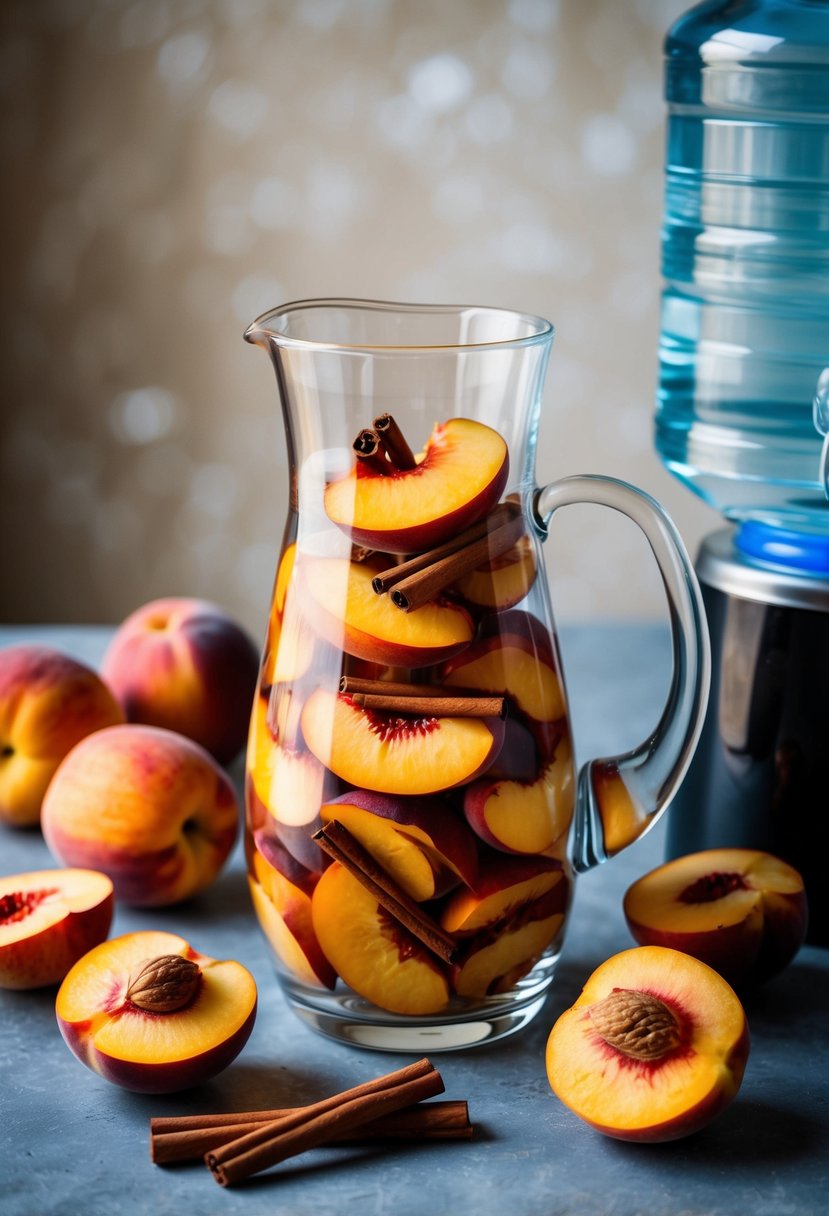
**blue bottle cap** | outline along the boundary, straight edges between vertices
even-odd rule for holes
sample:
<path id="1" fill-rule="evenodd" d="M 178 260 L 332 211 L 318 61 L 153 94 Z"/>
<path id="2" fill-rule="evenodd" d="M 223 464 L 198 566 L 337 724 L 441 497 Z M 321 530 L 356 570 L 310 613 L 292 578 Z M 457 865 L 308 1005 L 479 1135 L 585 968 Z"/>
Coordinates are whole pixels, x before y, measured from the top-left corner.
<path id="1" fill-rule="evenodd" d="M 793 570 L 826 576 L 829 572 L 829 533 L 804 532 L 773 526 L 759 521 L 747 520 L 739 526 L 735 539 L 736 548 L 748 557 L 778 566 L 784 566 Z"/>

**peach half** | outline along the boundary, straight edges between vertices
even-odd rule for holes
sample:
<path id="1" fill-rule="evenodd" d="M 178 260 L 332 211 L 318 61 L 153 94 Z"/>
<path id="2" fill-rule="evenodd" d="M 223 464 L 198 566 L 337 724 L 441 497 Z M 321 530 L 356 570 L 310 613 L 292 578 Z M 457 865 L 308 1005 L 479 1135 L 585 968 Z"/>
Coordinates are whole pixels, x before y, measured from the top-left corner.
<path id="1" fill-rule="evenodd" d="M 439 963 L 419 941 L 381 907 L 371 893 L 338 862 L 334 862 L 325 871 L 316 885 L 312 899 L 312 918 L 317 937 L 327 958 L 344 982 L 360 995 L 380 1008 L 403 1015 L 420 1016 L 441 1012 L 448 1004 L 450 995 L 447 978 Z"/>
<path id="2" fill-rule="evenodd" d="M 311 898 L 319 876 L 308 870 L 277 840 L 264 831 L 255 834 L 255 846 L 249 870 L 249 886 L 255 911 L 261 927 L 277 958 L 291 975 L 312 986 L 333 989 L 337 976 L 322 952 L 313 929 L 311 914 Z"/>
<path id="3" fill-rule="evenodd" d="M 301 722 L 303 735 L 308 746 L 319 761 L 349 785 L 391 794 L 416 795 L 430 794 L 462 784 L 484 772 L 500 751 L 504 736 L 504 721 L 491 718 L 407 717 L 373 711 L 357 706 L 348 695 L 316 689 L 303 706 Z"/>
<path id="4" fill-rule="evenodd" d="M 304 601 L 310 619 L 321 636 L 330 643 L 359 658 L 384 665 L 417 668 L 442 661 L 466 647 L 475 635 L 472 620 L 464 608 L 450 601 L 436 600 L 408 613 L 402 613 L 387 595 L 379 595 L 372 589 L 372 579 L 389 564 L 373 560 L 354 562 L 339 558 L 311 558 L 301 563 L 301 584 L 306 593 Z"/>
<path id="5" fill-rule="evenodd" d="M 93 670 L 69 656 L 49 647 L 21 644 L 0 650 L 0 821 L 16 827 L 32 827 L 39 824 L 42 800 L 52 776 L 65 755 L 82 739 L 96 730 L 124 722 L 124 714 L 111 691 Z"/>
<path id="6" fill-rule="evenodd" d="M 486 776 L 467 787 L 464 793 L 464 813 L 470 826 L 484 842 L 494 848 L 509 852 L 532 854 L 542 853 L 549 849 L 566 833 L 572 818 L 574 802 L 574 771 L 569 737 L 565 734 L 558 743 L 554 757 L 544 768 L 534 781 L 492 780 Z"/>
<path id="7" fill-rule="evenodd" d="M 792 960 L 805 939 L 808 916 L 803 878 L 793 867 L 766 852 L 737 848 L 708 850 L 687 855 L 661 865 L 632 884 L 624 897 L 624 913 L 633 937 L 642 945 L 661 945 L 686 952 L 711 966 L 734 985 L 759 983 L 782 970 Z"/>
<path id="8" fill-rule="evenodd" d="M 101 870 L 112 879 L 117 899 L 136 906 L 163 906 L 189 898 L 215 880 L 237 837 L 239 815 L 235 792 L 229 778 L 209 753 L 188 738 L 163 728 L 126 724 L 100 730 L 78 743 L 60 765 L 47 790 L 42 813 L 43 836 L 52 852 L 63 864 Z"/>
<path id="9" fill-rule="evenodd" d="M 439 798 L 393 796 L 368 790 L 353 790 L 320 807 L 323 824 L 334 820 L 340 821 L 408 895 L 416 901 L 425 901 L 441 896 L 461 881 L 472 883 L 477 873 L 478 857 L 475 839 L 461 818 Z"/>
<path id="10" fill-rule="evenodd" d="M 622 1140 L 654 1142 L 678 1139 L 704 1127 L 730 1103 L 740 1087 L 749 1051 L 749 1031 L 743 1007 L 733 990 L 715 970 L 688 955 L 656 945 L 627 950 L 610 958 L 592 974 L 575 1004 L 560 1016 L 551 1030 L 546 1049 L 546 1069 L 551 1088 L 561 1101 L 597 1131 Z"/>
<path id="11" fill-rule="evenodd" d="M 243 1048 L 253 1028 L 257 1005 L 257 989 L 251 973 L 237 961 L 218 961 L 196 951 L 184 939 L 171 933 L 151 930 L 131 933 L 106 941 L 85 954 L 67 974 L 57 994 L 56 1013 L 62 1037 L 79 1060 L 108 1081 L 137 1092 L 158 1094 L 177 1091 L 207 1081 L 228 1066 Z"/>
<path id="12" fill-rule="evenodd" d="M 24 873 L 0 878 L 0 989 L 30 989 L 59 983 L 79 958 L 107 937 L 112 919 L 114 903 L 112 883 L 103 873 L 87 870 L 66 868 Z"/>
<path id="13" fill-rule="evenodd" d="M 329 518 L 347 533 L 356 544 L 387 553 L 412 553 L 430 549 L 481 519 L 497 502 L 506 484 L 509 470 L 508 446 L 497 432 L 480 422 L 463 418 L 453 418 L 435 427 L 415 468 L 387 473 L 361 466 L 325 487 L 324 504 Z"/>

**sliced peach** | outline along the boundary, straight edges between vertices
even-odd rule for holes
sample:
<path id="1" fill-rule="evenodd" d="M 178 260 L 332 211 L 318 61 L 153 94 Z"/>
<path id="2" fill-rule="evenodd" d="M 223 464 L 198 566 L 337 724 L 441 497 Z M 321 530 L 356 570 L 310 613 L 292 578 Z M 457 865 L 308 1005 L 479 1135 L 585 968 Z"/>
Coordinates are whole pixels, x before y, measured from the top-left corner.
<path id="1" fill-rule="evenodd" d="M 609 856 L 613 856 L 635 841 L 642 833 L 647 817 L 634 800 L 617 765 L 613 761 L 595 762 L 591 769 L 591 784 L 601 822 L 605 848 Z"/>
<path id="2" fill-rule="evenodd" d="M 295 581 L 291 586 L 279 624 L 279 629 L 270 629 L 260 679 L 263 686 L 296 681 L 307 672 L 314 657 L 315 635 L 305 615 Z"/>
<path id="3" fill-rule="evenodd" d="M 525 598 L 534 583 L 538 569 L 532 541 L 529 536 L 524 536 L 512 548 L 499 557 L 485 563 L 477 569 L 458 579 L 453 585 L 453 589 L 468 603 L 478 608 L 497 610 L 507 610 Z"/>
<path id="4" fill-rule="evenodd" d="M 449 983 L 438 962 L 425 947 L 379 905 L 373 895 L 338 862 L 334 862 L 323 874 L 316 886 L 312 900 L 313 926 L 326 957 L 346 984 L 361 996 L 380 1008 L 403 1015 L 420 1016 L 441 1012 L 449 1003 Z"/>
<path id="5" fill-rule="evenodd" d="M 544 915 L 548 916 L 565 911 L 569 900 L 570 886 L 563 865 L 559 860 L 547 857 L 527 857 L 489 854 L 481 860 L 478 877 L 473 889 L 459 889 L 448 898 L 441 916 L 441 925 L 448 932 L 464 937 L 486 931 L 499 932 L 508 924 L 524 918 L 526 909 L 543 898 L 555 894 L 545 906 Z"/>
<path id="6" fill-rule="evenodd" d="M 66 868 L 23 873 L 0 878 L 0 989 L 30 989 L 59 983 L 82 955 L 107 937 L 112 919 L 114 903 L 113 884 L 106 875 L 93 870 Z"/>
<path id="7" fill-rule="evenodd" d="M 322 952 L 313 929 L 311 914 L 311 899 L 318 877 L 303 866 L 273 837 L 261 832 L 255 836 L 255 848 L 249 872 L 249 886 L 255 910 L 264 933 L 280 962 L 292 976 L 311 986 L 333 988 L 336 982 L 336 975 Z"/>
<path id="8" fill-rule="evenodd" d="M 487 776 L 468 786 L 464 794 L 464 813 L 469 824 L 485 843 L 497 849 L 524 854 L 542 853 L 548 849 L 567 831 L 572 817 L 574 802 L 574 773 L 569 737 L 564 734 L 557 748 L 554 758 L 533 782 L 493 780 Z"/>
<path id="9" fill-rule="evenodd" d="M 680 1138 L 706 1125 L 728 1105 L 740 1087 L 749 1050 L 749 1031 L 742 1005 L 733 990 L 718 973 L 691 956 L 656 945 L 627 950 L 606 961 L 592 974 L 576 1003 L 557 1020 L 549 1036 L 545 1058 L 550 1086 L 562 1102 L 595 1129 L 611 1137 L 636 1141 L 664 1141 Z"/>
<path id="10" fill-rule="evenodd" d="M 476 938 L 456 969 L 453 978 L 453 989 L 460 997 L 481 998 L 494 991 L 504 991 L 528 971 L 546 949 L 554 942 L 564 923 L 564 912 L 556 912 L 549 916 L 543 915 L 547 900 L 543 898 L 528 907 L 526 917 L 508 925 L 496 936 L 485 935 L 480 942 Z"/>
<path id="11" fill-rule="evenodd" d="M 439 662 L 462 650 L 473 639 L 474 629 L 469 613 L 459 605 L 448 601 L 436 600 L 408 613 L 401 612 L 387 595 L 376 595 L 371 581 L 389 563 L 373 560 L 352 563 L 346 559 L 330 557 L 305 559 L 301 565 L 301 584 L 307 594 L 304 599 L 309 618 L 324 639 L 350 654 L 371 662 L 415 668 Z"/>
<path id="12" fill-rule="evenodd" d="M 352 790 L 320 808 L 323 824 L 335 819 L 341 822 L 372 856 L 413 899 L 420 901 L 429 900 L 446 893 L 461 880 L 473 882 L 477 872 L 477 850 L 474 837 L 456 813 L 438 798 L 393 796 L 368 790 Z"/>
<path id="13" fill-rule="evenodd" d="M 325 766 L 350 785 L 392 794 L 420 795 L 433 793 L 468 782 L 484 771 L 497 755 L 503 743 L 504 724 L 501 719 L 403 717 L 369 710 L 356 706 L 348 695 L 317 689 L 304 704 L 301 721 L 303 734 L 309 749 Z"/>
<path id="14" fill-rule="evenodd" d="M 506 443 L 497 432 L 476 420 L 453 418 L 435 427 L 416 468 L 387 474 L 361 466 L 326 487 L 324 499 L 327 516 L 351 536 L 354 543 L 389 553 L 411 553 L 429 549 L 475 523 L 496 504 L 506 484 L 510 465 Z"/>
<path id="15" fill-rule="evenodd" d="M 291 826 L 303 826 L 317 822 L 321 803 L 337 792 L 336 780 L 310 752 L 281 745 L 271 732 L 268 722 L 268 706 L 262 698 L 256 700 L 248 742 L 247 773 L 257 797 L 276 821 Z"/>
<path id="16" fill-rule="evenodd" d="M 550 654 L 549 641 L 544 649 L 540 649 L 532 638 L 522 634 L 493 634 L 474 643 L 442 667 L 442 680 L 447 686 L 506 694 L 518 709 L 532 720 L 548 723 L 562 718 L 566 712 L 563 689 Z"/>
<path id="17" fill-rule="evenodd" d="M 168 1093 L 209 1080 L 233 1061 L 246 1042 L 254 1025 L 257 1003 L 256 985 L 248 970 L 236 961 L 218 961 L 196 951 L 183 938 L 171 933 L 151 930 L 127 934 L 98 945 L 82 957 L 67 974 L 57 994 L 56 1011 L 61 1034 L 78 1059 L 107 1080 L 140 1093 Z M 181 1007 L 164 1009 L 147 1007 L 146 996 L 141 1005 L 128 995 L 145 963 L 173 955 L 196 964 L 199 973 L 195 985 L 188 984 Z"/>
<path id="18" fill-rule="evenodd" d="M 713 967 L 732 984 L 759 983 L 780 971 L 792 960 L 806 937 L 807 907 L 803 880 L 798 872 L 782 860 L 762 851 L 738 848 L 709 850 L 674 859 L 643 876 L 626 891 L 623 910 L 634 938 L 644 945 L 660 945 L 684 951 Z"/>

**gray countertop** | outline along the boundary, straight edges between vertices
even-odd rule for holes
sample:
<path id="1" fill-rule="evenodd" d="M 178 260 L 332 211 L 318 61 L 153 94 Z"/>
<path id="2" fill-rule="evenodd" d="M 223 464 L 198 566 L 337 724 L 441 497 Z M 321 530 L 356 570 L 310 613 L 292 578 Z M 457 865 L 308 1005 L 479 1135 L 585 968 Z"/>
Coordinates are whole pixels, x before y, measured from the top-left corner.
<path id="1" fill-rule="evenodd" d="M 64 1046 L 54 1019 L 54 990 L 0 993 L 3 1047 L 0 1060 L 0 1211 L 5 1216 L 116 1216 L 120 1213 L 289 1213 L 293 1216 L 388 1216 L 639 1216 L 806 1216 L 829 1212 L 829 952 L 810 947 L 746 1004 L 753 1046 L 741 1092 L 730 1108 L 708 1128 L 685 1140 L 654 1146 L 629 1145 L 602 1137 L 577 1120 L 551 1095 L 544 1069 L 544 1046 L 552 1023 L 575 999 L 591 971 L 609 955 L 632 946 L 620 905 L 629 882 L 662 860 L 662 832 L 659 826 L 625 854 L 579 880 L 569 937 L 546 1008 L 522 1034 L 491 1047 L 433 1057 L 445 1078 L 447 1098 L 467 1098 L 477 1133 L 472 1141 L 367 1150 L 323 1150 L 292 1160 L 234 1190 L 220 1190 L 202 1165 L 160 1169 L 148 1160 L 149 1116 L 307 1103 L 400 1066 L 408 1058 L 339 1045 L 315 1034 L 288 1011 L 249 903 L 240 849 L 214 885 L 196 901 L 160 911 L 117 908 L 112 935 L 154 926 L 181 933 L 209 955 L 236 958 L 252 970 L 259 989 L 259 1011 L 251 1039 L 235 1063 L 211 1083 L 183 1094 L 152 1098 L 118 1089 L 82 1067 Z M 667 685 L 668 639 L 656 625 L 611 625 L 562 628 L 562 645 L 579 757 L 633 746 L 655 723 Z M 96 664 L 109 634 L 100 628 L 0 628 L 0 647 L 19 640 L 40 640 Z M 0 874 L 55 865 L 39 833 L 0 829 Z"/>

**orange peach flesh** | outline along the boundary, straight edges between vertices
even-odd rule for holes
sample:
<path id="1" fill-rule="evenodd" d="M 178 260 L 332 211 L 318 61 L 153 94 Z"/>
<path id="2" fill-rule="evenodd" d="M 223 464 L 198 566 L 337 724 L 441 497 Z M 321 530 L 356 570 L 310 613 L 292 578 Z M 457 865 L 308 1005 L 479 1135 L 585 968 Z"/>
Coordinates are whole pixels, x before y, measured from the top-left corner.
<path id="1" fill-rule="evenodd" d="M 310 751 L 330 770 L 351 785 L 396 794 L 414 795 L 431 793 L 458 785 L 472 778 L 497 754 L 497 746 L 492 732 L 483 720 L 468 718 L 397 719 L 390 715 L 373 714 L 354 705 L 349 698 L 318 689 L 308 699 L 302 713 L 302 731 Z"/>
<path id="2" fill-rule="evenodd" d="M 507 554 L 493 562 L 488 563 L 457 580 L 453 588 L 468 602 L 478 607 L 504 610 L 517 604 L 527 595 L 535 580 L 537 567 L 530 537 L 524 537 Z"/>
<path id="3" fill-rule="evenodd" d="M 106 941 L 85 955 L 67 975 L 58 993 L 56 1007 L 58 1021 L 81 1038 L 84 1062 L 95 1071 L 102 1071 L 96 1059 L 98 1053 L 111 1059 L 149 1067 L 175 1063 L 209 1052 L 240 1031 L 257 1001 L 253 978 L 239 963 L 208 958 L 191 949 L 186 941 L 175 935 L 159 931 L 145 931 Z M 149 1014 L 134 1007 L 125 999 L 130 977 L 143 962 L 164 954 L 177 954 L 195 961 L 202 970 L 202 980 L 194 1002 L 170 1014 Z"/>
<path id="4" fill-rule="evenodd" d="M 561 718 L 566 712 L 562 687 L 555 671 L 519 639 L 513 640 L 506 636 L 497 648 L 493 648 L 466 662 L 461 662 L 446 674 L 443 682 L 450 687 L 467 688 L 496 693 L 505 692 L 513 698 L 518 708 L 534 720 L 548 722 Z"/>
<path id="5" fill-rule="evenodd" d="M 280 883 L 272 869 L 260 854 L 256 853 L 253 860 L 253 874 L 249 875 L 249 888 L 255 912 L 264 933 L 279 960 L 289 973 L 300 981 L 313 987 L 334 988 L 336 976 L 320 950 L 312 926 L 310 897 L 283 877 Z M 268 877 L 264 872 L 266 867 L 272 871 Z"/>
<path id="6" fill-rule="evenodd" d="M 274 737 L 268 724 L 268 704 L 264 698 L 258 697 L 254 705 L 248 739 L 247 772 L 258 799 L 279 822 L 294 826 L 301 826 L 313 822 L 318 814 L 320 804 L 331 788 L 331 780 L 323 767 L 310 753 L 293 750 L 283 746 Z"/>
<path id="7" fill-rule="evenodd" d="M 574 778 L 570 740 L 565 738 L 558 745 L 554 759 L 534 783 L 503 781 L 493 785 L 482 808 L 485 825 L 493 841 L 512 851 L 529 854 L 546 852 L 567 830 L 572 818 L 574 799 Z"/>
<path id="8" fill-rule="evenodd" d="M 111 923 L 114 903 L 112 882 L 104 874 L 89 870 L 65 868 L 12 875 L 0 879 L 0 987 L 18 989 L 44 986 L 60 982 L 76 960 L 106 937 Z"/>
<path id="9" fill-rule="evenodd" d="M 532 920 L 513 929 L 508 926 L 492 941 L 472 953 L 459 968 L 453 984 L 458 996 L 482 998 L 489 992 L 495 980 L 519 968 L 521 963 L 530 960 L 535 960 L 549 947 L 564 923 L 564 913 L 557 913 L 549 917 Z"/>
<path id="10" fill-rule="evenodd" d="M 382 1008 L 403 1015 L 419 1016 L 440 1012 L 449 1002 L 448 982 L 439 965 L 425 948 L 379 906 L 374 896 L 336 861 L 324 873 L 317 884 L 312 899 L 313 926 L 324 953 L 340 976 L 355 992 Z"/>
<path id="11" fill-rule="evenodd" d="M 551 891 L 565 878 L 562 868 L 542 869 L 537 873 L 491 892 L 478 894 L 470 890 L 460 889 L 451 896 L 443 911 L 440 924 L 447 932 L 471 934 L 503 921 L 510 913 L 533 903 Z"/>
<path id="12" fill-rule="evenodd" d="M 388 595 L 379 595 L 373 590 L 372 580 L 388 563 L 369 562 L 358 563 L 336 558 L 308 559 L 301 567 L 303 585 L 308 591 L 308 608 L 322 636 L 331 643 L 360 658 L 412 667 L 440 661 L 469 643 L 473 635 L 472 622 L 465 610 L 452 603 L 431 602 L 409 613 L 403 613 L 392 602 Z"/>
<path id="13" fill-rule="evenodd" d="M 321 807 L 321 816 L 324 823 L 333 819 L 339 821 L 367 849 L 382 868 L 415 900 L 422 901 L 435 897 L 436 873 L 426 852 L 407 834 L 373 812 L 344 804 L 330 804 Z"/>
<path id="14" fill-rule="evenodd" d="M 355 468 L 346 477 L 328 484 L 324 497 L 326 513 L 333 522 L 349 531 L 357 542 L 394 552 L 413 552 L 427 548 L 480 518 L 499 497 L 508 473 L 507 445 L 498 433 L 483 424 L 467 419 L 453 418 L 434 430 L 421 461 L 416 468 L 388 476 L 371 474 Z"/>
<path id="15" fill-rule="evenodd" d="M 574 1112 L 604 1134 L 623 1139 L 656 1141 L 678 1138 L 702 1127 L 734 1097 L 741 1083 L 749 1046 L 748 1028 L 742 1005 L 730 986 L 710 967 L 680 952 L 658 947 L 639 947 L 614 956 L 593 972 L 577 1002 L 556 1021 L 548 1040 L 546 1058 L 548 1075 L 553 1092 Z M 619 990 L 649 994 L 664 1003 L 677 1019 L 680 1031 L 680 1044 L 658 1060 L 638 1060 L 611 1045 L 596 1029 L 590 1010 Z"/>

